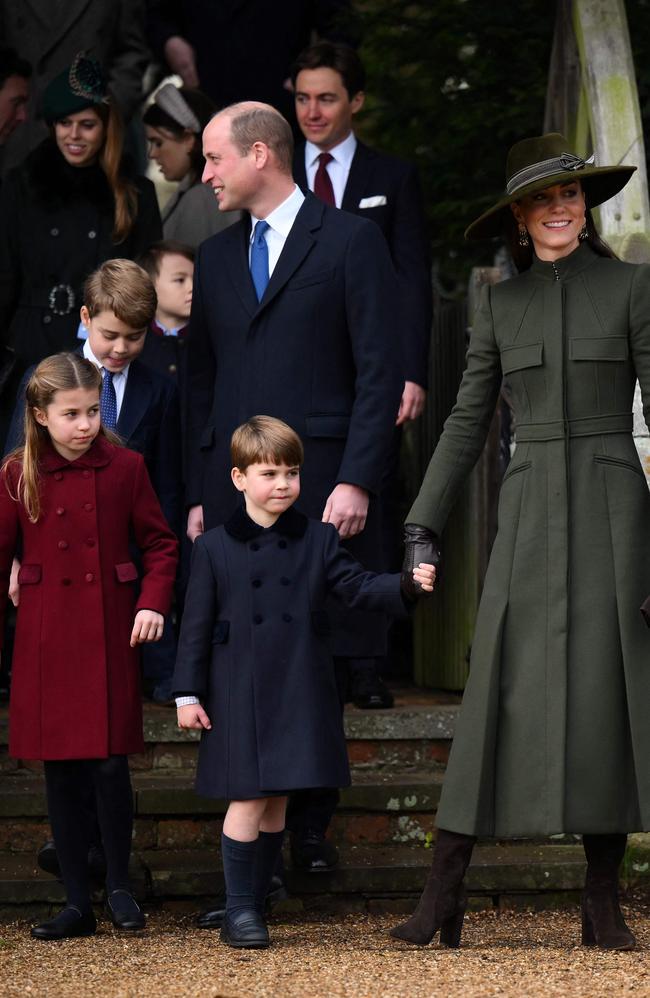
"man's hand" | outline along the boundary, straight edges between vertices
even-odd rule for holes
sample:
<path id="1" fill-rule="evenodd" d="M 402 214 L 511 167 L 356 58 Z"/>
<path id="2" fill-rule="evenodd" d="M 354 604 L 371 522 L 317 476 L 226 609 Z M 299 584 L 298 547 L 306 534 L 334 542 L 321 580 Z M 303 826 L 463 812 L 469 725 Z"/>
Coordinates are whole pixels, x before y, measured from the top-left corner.
<path id="1" fill-rule="evenodd" d="M 406 422 L 417 419 L 423 412 L 427 394 L 426 390 L 416 383 L 409 381 L 405 381 L 404 388 L 400 404 L 396 421 L 396 426 L 402 425 Z"/>
<path id="2" fill-rule="evenodd" d="M 162 635 L 164 624 L 164 619 L 163 615 L 155 611 L 143 609 L 136 613 L 129 646 L 134 647 L 140 643 L 146 643 L 158 641 Z"/>
<path id="3" fill-rule="evenodd" d="M 184 729 L 200 729 L 204 728 L 210 730 L 212 726 L 209 718 L 200 704 L 192 704 L 183 706 L 177 708 L 177 715 L 178 727 Z"/>
<path id="4" fill-rule="evenodd" d="M 197 537 L 204 532 L 203 511 L 202 505 L 197 505 L 190 508 L 188 515 L 187 528 L 186 532 L 189 539 L 193 543 Z"/>
<path id="5" fill-rule="evenodd" d="M 179 36 L 171 36 L 164 45 L 164 56 L 171 70 L 182 78 L 183 83 L 186 87 L 195 88 L 200 87 L 196 64 L 194 50 L 187 40 Z"/>
<path id="6" fill-rule="evenodd" d="M 18 582 L 18 574 L 20 570 L 21 564 L 18 559 L 14 558 L 12 564 L 8 593 L 10 599 L 14 607 L 18 607 L 19 603 L 20 589 Z"/>
<path id="7" fill-rule="evenodd" d="M 336 527 L 340 537 L 344 539 L 354 536 L 362 531 L 365 526 L 369 501 L 368 493 L 361 487 L 345 483 L 338 483 L 327 499 L 321 522 L 331 523 Z"/>

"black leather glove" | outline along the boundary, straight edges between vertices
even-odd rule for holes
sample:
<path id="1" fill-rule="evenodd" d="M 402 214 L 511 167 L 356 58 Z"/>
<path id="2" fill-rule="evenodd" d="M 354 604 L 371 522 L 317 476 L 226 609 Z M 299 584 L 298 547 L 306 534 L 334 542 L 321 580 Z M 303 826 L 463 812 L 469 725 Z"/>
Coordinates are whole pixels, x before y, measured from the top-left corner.
<path id="1" fill-rule="evenodd" d="M 441 560 L 438 536 L 426 527 L 415 524 L 405 524 L 404 537 L 405 551 L 401 577 L 401 591 L 408 599 L 415 600 L 422 597 L 428 597 L 433 594 L 423 589 L 413 578 L 413 571 L 420 563 L 433 564 L 438 572 Z"/>

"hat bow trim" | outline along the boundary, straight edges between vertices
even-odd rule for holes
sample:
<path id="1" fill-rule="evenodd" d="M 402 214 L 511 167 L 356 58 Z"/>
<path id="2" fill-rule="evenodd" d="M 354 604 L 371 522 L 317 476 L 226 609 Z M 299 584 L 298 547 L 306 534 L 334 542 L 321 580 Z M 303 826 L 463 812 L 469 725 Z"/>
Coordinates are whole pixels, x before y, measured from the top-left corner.
<path id="1" fill-rule="evenodd" d="M 537 181 L 564 171 L 579 171 L 590 165 L 594 165 L 594 154 L 586 160 L 566 151 L 559 156 L 533 164 L 515 173 L 509 180 L 506 187 L 506 194 L 510 196 L 519 190 Z"/>

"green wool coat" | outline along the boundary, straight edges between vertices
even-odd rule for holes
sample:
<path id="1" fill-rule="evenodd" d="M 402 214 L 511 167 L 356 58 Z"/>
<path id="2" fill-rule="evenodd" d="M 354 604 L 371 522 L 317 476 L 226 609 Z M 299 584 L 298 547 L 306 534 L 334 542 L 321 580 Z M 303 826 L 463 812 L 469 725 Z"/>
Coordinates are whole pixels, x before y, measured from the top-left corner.
<path id="1" fill-rule="evenodd" d="M 469 347 L 467 367 L 457 399 L 407 520 L 441 534 L 457 492 L 482 451 L 503 374 L 512 388 L 518 444 L 500 490 L 498 526 L 477 619 L 469 677 L 438 813 L 438 827 L 461 833 L 505 837 L 560 833 L 608 833 L 650 829 L 650 633 L 638 609 L 650 592 L 650 496 L 632 437 L 632 405 L 636 377 L 641 383 L 646 421 L 650 426 L 650 268 L 597 257 L 587 244 L 553 264 L 536 260 L 530 270 L 497 286 L 484 288 Z"/>

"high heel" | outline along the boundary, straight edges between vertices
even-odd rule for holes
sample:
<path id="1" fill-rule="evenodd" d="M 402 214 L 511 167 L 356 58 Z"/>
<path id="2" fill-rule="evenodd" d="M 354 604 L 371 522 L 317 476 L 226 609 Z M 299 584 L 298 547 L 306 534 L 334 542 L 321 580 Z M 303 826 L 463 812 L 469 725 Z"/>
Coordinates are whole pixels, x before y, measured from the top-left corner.
<path id="1" fill-rule="evenodd" d="M 439 930 L 441 944 L 454 948 L 459 947 L 466 905 L 466 895 L 463 886 L 464 874 L 471 858 L 475 837 L 439 830 L 430 873 L 415 911 L 410 919 L 389 931 L 393 938 L 421 945 L 429 944 Z"/>

